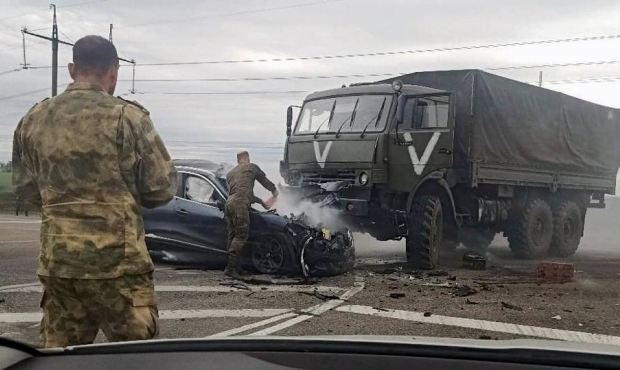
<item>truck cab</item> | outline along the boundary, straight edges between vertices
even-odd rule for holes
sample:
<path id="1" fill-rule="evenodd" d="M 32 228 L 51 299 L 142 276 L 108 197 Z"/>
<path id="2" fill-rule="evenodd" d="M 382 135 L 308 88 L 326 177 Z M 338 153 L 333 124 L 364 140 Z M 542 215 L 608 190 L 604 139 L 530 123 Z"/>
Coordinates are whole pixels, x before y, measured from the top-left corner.
<path id="1" fill-rule="evenodd" d="M 353 228 L 367 232 L 381 240 L 398 239 L 407 235 L 406 218 L 409 196 L 428 177 L 445 177 L 452 165 L 454 116 L 449 92 L 430 88 L 396 82 L 392 84 L 365 84 L 318 92 L 308 96 L 301 107 L 297 120 L 293 123 L 291 107 L 287 116 L 288 136 L 281 168 L 281 174 L 291 189 L 302 189 L 308 185 L 339 181 L 349 182 L 350 186 L 340 194 L 339 205 Z"/>

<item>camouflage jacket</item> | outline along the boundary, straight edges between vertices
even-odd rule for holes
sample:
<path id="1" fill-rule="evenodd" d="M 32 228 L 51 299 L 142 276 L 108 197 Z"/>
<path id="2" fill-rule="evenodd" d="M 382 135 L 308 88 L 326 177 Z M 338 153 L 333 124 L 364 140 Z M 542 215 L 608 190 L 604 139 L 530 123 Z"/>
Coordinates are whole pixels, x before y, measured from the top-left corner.
<path id="1" fill-rule="evenodd" d="M 267 190 L 273 193 L 276 189 L 275 185 L 269 180 L 259 166 L 253 163 L 243 164 L 238 165 L 227 173 L 227 180 L 229 187 L 229 200 L 231 201 L 247 203 L 248 205 L 252 203 L 261 203 L 262 201 L 258 198 L 254 196 L 253 190 L 255 180 L 259 182 Z"/>
<path id="2" fill-rule="evenodd" d="M 167 203 L 176 191 L 176 172 L 164 144 L 154 128 L 147 110 L 135 103 L 111 96 L 97 86 L 86 83 L 73 83 L 59 96 L 39 102 L 22 119 L 15 130 L 13 146 L 14 175 L 13 180 L 18 197 L 40 205 L 42 214 L 41 239 L 38 275 L 80 279 L 104 279 L 153 271 L 153 265 L 146 248 L 141 206 L 152 207 Z"/>

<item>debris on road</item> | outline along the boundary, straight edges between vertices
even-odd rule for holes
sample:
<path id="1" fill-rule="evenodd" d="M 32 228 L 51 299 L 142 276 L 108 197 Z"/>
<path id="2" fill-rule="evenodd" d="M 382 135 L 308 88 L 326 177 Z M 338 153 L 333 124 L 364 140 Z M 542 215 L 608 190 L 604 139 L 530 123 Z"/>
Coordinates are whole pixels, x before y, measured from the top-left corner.
<path id="1" fill-rule="evenodd" d="M 405 293 L 395 292 L 391 293 L 389 295 L 390 298 L 398 299 L 404 297 L 405 297 Z"/>
<path id="2" fill-rule="evenodd" d="M 452 295 L 456 297 L 466 297 L 477 293 L 478 291 L 475 289 L 467 285 L 459 285 L 455 286 L 452 292 Z"/>
<path id="3" fill-rule="evenodd" d="M 520 307 L 506 302 L 505 301 L 501 301 L 501 304 L 503 308 L 519 311 L 523 311 L 523 308 Z"/>
<path id="4" fill-rule="evenodd" d="M 559 315 L 557 315 L 550 318 L 552 318 L 552 319 L 556 320 L 560 320 L 563 318 Z"/>
<path id="5" fill-rule="evenodd" d="M 553 283 L 564 283 L 569 282 L 574 280 L 574 270 L 575 272 L 574 264 L 570 263 L 548 262 L 541 262 L 537 267 L 537 277 L 540 281 L 544 282 Z"/>
<path id="6" fill-rule="evenodd" d="M 485 270 L 487 258 L 478 253 L 474 252 L 468 252 L 463 255 L 463 267 L 475 270 Z"/>
<path id="7" fill-rule="evenodd" d="M 341 299 L 338 295 L 330 294 L 323 294 L 316 290 L 312 291 L 314 292 L 302 292 L 304 291 L 299 292 L 299 294 L 310 295 L 308 296 L 313 296 L 324 301 L 337 299 Z"/>

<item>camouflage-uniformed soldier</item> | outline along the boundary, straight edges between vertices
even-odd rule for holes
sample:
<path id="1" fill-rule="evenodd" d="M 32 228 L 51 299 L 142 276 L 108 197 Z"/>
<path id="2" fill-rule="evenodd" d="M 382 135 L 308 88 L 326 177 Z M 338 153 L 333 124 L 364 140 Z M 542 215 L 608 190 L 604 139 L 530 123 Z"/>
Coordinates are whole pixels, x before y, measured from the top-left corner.
<path id="1" fill-rule="evenodd" d="M 238 165 L 227 174 L 227 180 L 229 187 L 229 196 L 225 208 L 225 215 L 227 223 L 228 242 L 227 246 L 229 253 L 228 265 L 226 266 L 225 273 L 232 277 L 239 277 L 240 267 L 238 263 L 238 257 L 241 253 L 248 239 L 250 224 L 249 210 L 252 203 L 259 203 L 266 209 L 271 208 L 277 199 L 278 192 L 274 184 L 268 179 L 263 171 L 255 164 L 250 162 L 250 157 L 248 151 L 244 151 L 237 154 L 237 159 Z M 253 191 L 255 179 L 266 189 L 272 193 L 272 197 L 265 201 L 255 197 Z"/>
<path id="2" fill-rule="evenodd" d="M 38 274 L 45 290 L 41 302 L 44 313 L 41 325 L 41 338 L 45 347 L 52 347 L 92 343 L 100 328 L 110 341 L 149 339 L 158 333 L 158 316 L 152 276 L 154 267 L 146 248 L 141 206 L 153 207 L 167 203 L 173 196 L 176 185 L 176 172 L 164 144 L 154 128 L 147 110 L 135 103 L 113 97 L 119 64 L 117 53 L 112 43 L 99 36 L 86 36 L 76 42 L 73 48 L 73 63 L 69 64 L 69 70 L 74 82 L 59 96 L 39 102 L 22 118 L 15 131 L 13 148 L 14 184 L 19 197 L 41 206 L 42 220 Z"/>

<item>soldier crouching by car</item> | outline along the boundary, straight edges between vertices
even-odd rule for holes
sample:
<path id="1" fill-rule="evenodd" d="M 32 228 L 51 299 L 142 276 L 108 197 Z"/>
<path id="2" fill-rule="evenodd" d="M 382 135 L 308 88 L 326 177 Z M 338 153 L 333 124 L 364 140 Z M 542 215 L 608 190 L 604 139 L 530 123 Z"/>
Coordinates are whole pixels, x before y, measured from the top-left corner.
<path id="1" fill-rule="evenodd" d="M 266 209 L 270 209 L 274 204 L 278 196 L 278 192 L 274 184 L 268 179 L 263 171 L 255 164 L 250 162 L 250 157 L 248 151 L 243 151 L 237 154 L 237 159 L 238 165 L 227 174 L 227 180 L 229 187 L 229 196 L 225 208 L 225 213 L 228 237 L 227 247 L 229 254 L 228 263 L 225 269 L 225 274 L 234 278 L 239 278 L 240 273 L 243 273 L 238 258 L 247 242 L 249 236 L 250 226 L 250 218 L 249 211 L 252 203 L 259 203 Z M 255 179 L 266 189 L 272 193 L 272 197 L 265 201 L 254 196 L 253 191 Z"/>
<path id="2" fill-rule="evenodd" d="M 147 110 L 138 104 L 112 96 L 117 82 L 119 63 L 114 44 L 99 36 L 87 36 L 77 41 L 73 48 L 73 62 L 68 65 L 73 81 L 61 95 L 39 102 L 22 118 L 15 131 L 13 147 L 14 183 L 19 198 L 41 206 L 41 248 L 37 273 L 43 285 L 41 335 L 44 347 L 56 347 L 92 343 L 100 328 L 110 341 L 149 339 L 158 334 L 158 315 L 152 275 L 154 267 L 145 244 L 144 225 L 139 207 L 155 207 L 171 201 L 176 188 L 176 172 L 166 148 L 153 126 Z"/>

